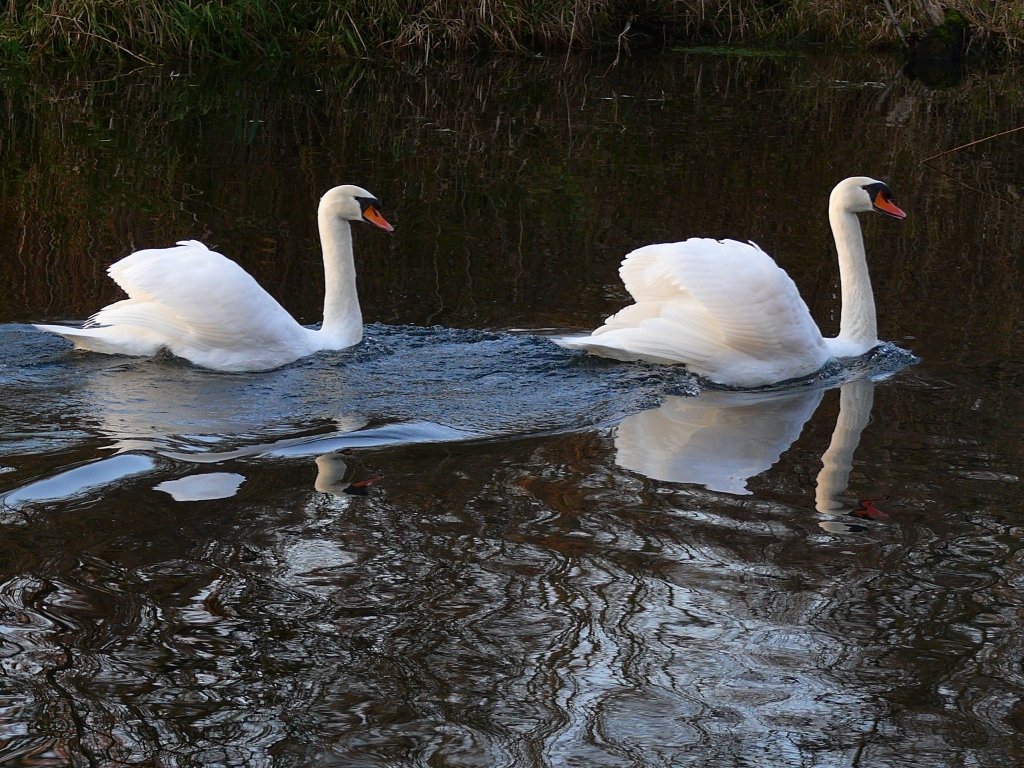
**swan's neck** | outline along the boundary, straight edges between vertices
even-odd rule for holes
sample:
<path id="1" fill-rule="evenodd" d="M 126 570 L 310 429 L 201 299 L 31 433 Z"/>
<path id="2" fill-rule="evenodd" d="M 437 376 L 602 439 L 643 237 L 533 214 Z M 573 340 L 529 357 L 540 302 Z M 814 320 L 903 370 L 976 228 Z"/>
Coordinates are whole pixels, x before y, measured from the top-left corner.
<path id="1" fill-rule="evenodd" d="M 878 344 L 875 305 L 866 260 L 862 234 L 858 216 L 839 205 L 830 205 L 829 216 L 837 248 L 840 273 L 842 301 L 839 340 L 851 346 L 850 354 L 862 354 Z"/>
<path id="2" fill-rule="evenodd" d="M 351 228 L 348 221 L 335 215 L 328 215 L 321 211 L 318 220 L 324 260 L 325 282 L 324 318 L 319 334 L 324 340 L 339 348 L 354 345 L 362 339 L 362 317 L 358 299 L 352 244 Z"/>

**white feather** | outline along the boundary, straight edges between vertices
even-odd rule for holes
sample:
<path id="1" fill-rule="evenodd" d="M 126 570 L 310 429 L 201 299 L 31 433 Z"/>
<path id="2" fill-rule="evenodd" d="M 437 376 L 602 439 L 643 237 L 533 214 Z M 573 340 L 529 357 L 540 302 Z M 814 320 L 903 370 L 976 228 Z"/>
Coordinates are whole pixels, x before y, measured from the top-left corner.
<path id="1" fill-rule="evenodd" d="M 612 316 L 590 336 L 557 340 L 563 345 L 619 359 L 637 359 L 658 363 L 685 363 L 690 370 L 719 383 L 749 386 L 807 375 L 819 369 L 831 356 L 793 281 L 757 245 L 697 238 L 678 243 L 648 245 L 627 255 L 619 271 L 627 288 L 637 303 Z"/>
<path id="2" fill-rule="evenodd" d="M 150 356 L 166 351 L 205 367 L 228 371 L 248 371 L 275 368 L 319 350 L 344 348 L 360 341 L 362 332 L 348 221 L 364 218 L 360 200 L 373 200 L 372 195 L 359 187 L 345 186 L 330 190 L 320 202 L 319 216 L 327 282 L 324 325 L 317 332 L 299 325 L 289 313 L 236 263 L 195 240 L 181 241 L 176 247 L 138 251 L 110 266 L 107 273 L 129 296 L 106 307 L 91 316 L 83 328 L 37 324 L 38 329 L 56 333 L 72 341 L 77 348 L 110 354 Z M 385 229 L 391 227 L 378 216 L 366 219 Z"/>
<path id="3" fill-rule="evenodd" d="M 718 383 L 736 386 L 757 386 L 804 377 L 818 370 L 833 357 L 861 355 L 877 345 L 874 306 L 856 212 L 872 210 L 873 202 L 865 188 L 880 183 L 866 177 L 854 177 L 837 184 L 830 199 L 830 218 L 837 245 L 844 288 L 844 309 L 840 335 L 835 339 L 824 339 L 791 278 L 755 243 L 695 238 L 681 242 L 647 245 L 626 255 L 619 274 L 635 302 L 607 319 L 605 324 L 587 336 L 555 338 L 556 344 L 616 359 L 685 365 L 694 372 Z"/>

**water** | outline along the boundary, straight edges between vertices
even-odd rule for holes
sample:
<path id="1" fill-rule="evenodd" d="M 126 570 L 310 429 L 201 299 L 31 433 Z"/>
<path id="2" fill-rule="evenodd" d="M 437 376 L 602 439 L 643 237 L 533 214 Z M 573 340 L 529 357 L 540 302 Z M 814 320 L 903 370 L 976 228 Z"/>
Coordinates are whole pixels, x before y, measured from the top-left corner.
<path id="1" fill-rule="evenodd" d="M 3 76 L 0 219 L 0 761 L 6 765 L 1007 766 L 1024 755 L 1021 514 L 1022 317 L 1022 133 L 920 164 L 920 159 L 1024 122 L 1020 72 L 969 73 L 948 92 L 895 76 L 900 62 L 880 55 L 719 56 L 668 51 L 606 71 L 610 60 L 499 62 L 470 69 L 357 65 L 315 72 L 210 70 Z M 680 370 L 600 361 L 554 347 L 547 334 L 593 327 L 626 301 L 615 271 L 623 254 L 637 245 L 698 234 L 755 238 L 794 278 L 826 334 L 838 329 L 838 276 L 824 214 L 830 186 L 855 172 L 886 179 L 909 220 L 863 219 L 882 338 L 894 343 L 857 365 L 833 368 L 799 387 L 747 393 L 707 389 Z M 237 259 L 304 322 L 316 322 L 323 288 L 314 221 L 318 194 L 346 181 L 377 193 L 396 234 L 357 230 L 355 248 L 368 337 L 360 347 L 259 374 L 213 374 L 174 360 L 133 360 L 76 353 L 26 323 L 83 318 L 118 294 L 102 269 L 127 251 L 196 236 Z"/>

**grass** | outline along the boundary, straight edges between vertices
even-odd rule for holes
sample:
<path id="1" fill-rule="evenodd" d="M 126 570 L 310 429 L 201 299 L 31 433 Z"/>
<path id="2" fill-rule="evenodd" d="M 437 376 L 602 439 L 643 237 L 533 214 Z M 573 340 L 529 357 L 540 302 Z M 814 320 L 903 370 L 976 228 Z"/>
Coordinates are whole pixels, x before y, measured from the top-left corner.
<path id="1" fill-rule="evenodd" d="M 865 3 L 854 0 L 360 0 L 60 0 L 3 0 L 0 10 L 0 51 L 9 59 L 129 59 L 148 63 L 207 58 L 234 60 L 273 57 L 353 57 L 404 52 L 426 57 L 451 52 L 558 52 L 615 43 L 628 23 L 632 42 L 675 40 L 701 43 L 754 45 L 827 42 L 865 46 L 899 44 L 898 32 L 882 1 Z M 978 43 L 1018 54 L 1024 51 L 1024 3 L 983 0 L 950 0 L 944 4 L 961 12 L 971 25 Z M 891 0 L 899 25 L 911 38 L 921 36 L 930 26 L 917 0 Z"/>

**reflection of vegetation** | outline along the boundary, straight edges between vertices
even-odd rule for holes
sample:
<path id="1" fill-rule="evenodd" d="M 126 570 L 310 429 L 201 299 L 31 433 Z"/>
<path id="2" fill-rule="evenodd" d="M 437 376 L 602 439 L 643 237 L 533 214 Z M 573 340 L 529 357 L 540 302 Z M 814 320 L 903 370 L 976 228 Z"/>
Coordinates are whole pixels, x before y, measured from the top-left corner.
<path id="1" fill-rule="evenodd" d="M 289 54 L 359 56 L 375 50 L 447 51 L 514 50 L 553 51 L 613 42 L 628 23 L 634 38 L 662 41 L 668 36 L 690 40 L 738 42 L 823 41 L 865 44 L 898 43 L 897 28 L 882 4 L 837 0 L 781 3 L 777 0 L 644 0 L 638 3 L 621 0 L 495 0 L 473 3 L 456 0 L 228 0 L 40 0 L 30 3 L 10 1 L 0 13 L 0 47 L 8 55 L 124 58 L 156 63 L 167 59 L 277 57 Z M 958 0 L 957 7 L 981 41 L 996 42 L 1016 51 L 1024 38 L 1024 14 L 1019 3 L 994 3 L 987 0 Z M 895 2 L 896 22 L 912 35 L 919 36 L 931 27 L 920 2 Z"/>
<path id="2" fill-rule="evenodd" d="M 3 83 L 5 121 L 0 124 L 0 319 L 82 318 L 119 293 L 103 272 L 106 265 L 133 249 L 197 236 L 238 260 L 303 321 L 321 317 L 322 275 L 315 222 L 317 196 L 335 183 L 360 183 L 380 196 L 397 232 L 390 238 L 355 233 L 360 288 L 367 320 L 477 327 L 593 325 L 626 300 L 616 272 L 621 256 L 638 245 L 696 235 L 744 237 L 758 241 L 793 274 L 823 326 L 831 330 L 835 271 L 824 207 L 831 184 L 846 175 L 865 172 L 889 180 L 911 218 L 905 225 L 868 218 L 866 226 L 885 339 L 904 324 L 911 335 L 922 317 L 940 328 L 953 320 L 943 308 L 958 307 L 955 333 L 988 333 L 1010 344 L 1024 290 L 1015 263 L 1024 243 L 1020 198 L 1024 177 L 1019 134 L 944 157 L 935 166 L 981 192 L 917 164 L 925 157 L 1024 121 L 1024 88 L 1018 72 L 968 76 L 961 88 L 937 94 L 902 78 L 885 92 L 881 83 L 897 66 L 891 59 L 715 57 L 670 55 L 605 72 L 581 60 L 564 70 L 564 60 L 534 60 L 513 71 L 502 67 L 403 69 L 356 64 L 321 77 L 284 71 L 248 73 L 227 68 L 177 77 L 151 70 L 98 82 L 51 78 Z M 1006 310 L 997 318 L 981 309 L 994 296 Z M 971 280 L 944 280 L 969 269 Z"/>
<path id="3" fill-rule="evenodd" d="M 799 55 L 807 55 L 806 51 L 782 48 L 755 48 L 739 46 L 688 45 L 690 46 L 677 46 L 673 50 L 684 53 L 713 56 L 764 57 L 787 57 Z"/>

